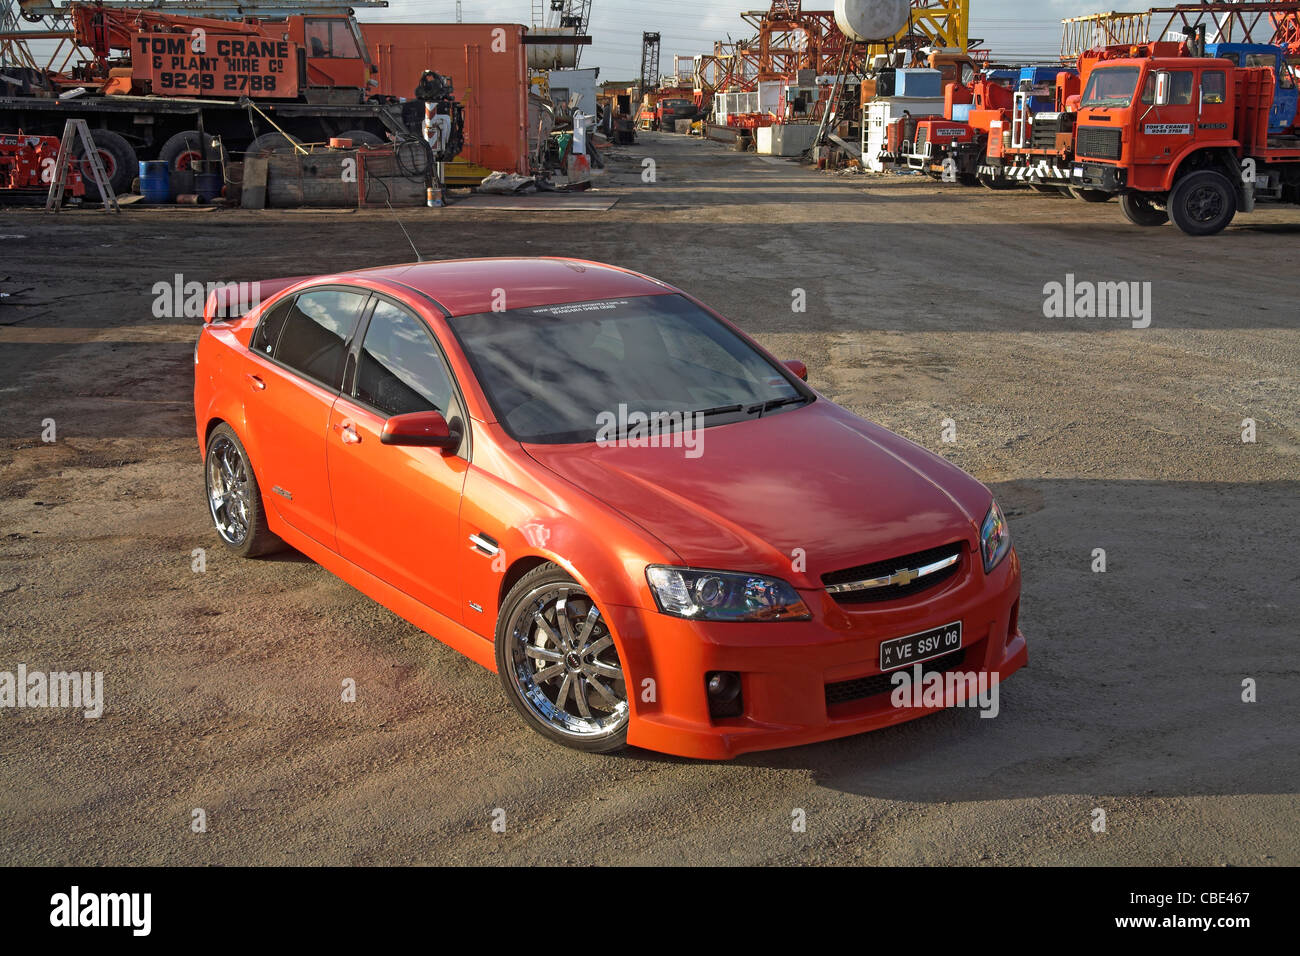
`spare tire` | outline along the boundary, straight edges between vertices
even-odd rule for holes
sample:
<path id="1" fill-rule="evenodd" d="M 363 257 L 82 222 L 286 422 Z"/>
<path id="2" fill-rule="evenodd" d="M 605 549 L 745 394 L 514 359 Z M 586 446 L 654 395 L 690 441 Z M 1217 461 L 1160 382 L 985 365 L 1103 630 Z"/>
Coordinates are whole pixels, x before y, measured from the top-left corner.
<path id="1" fill-rule="evenodd" d="M 110 186 L 115 194 L 121 195 L 129 191 L 132 183 L 138 174 L 138 160 L 135 150 L 125 138 L 115 132 L 104 129 L 90 131 Z M 78 137 L 72 154 L 79 159 L 78 167 L 85 182 L 87 198 L 96 201 L 103 199 L 95 182 L 89 163 L 84 157 L 84 150 Z"/>
<path id="2" fill-rule="evenodd" d="M 371 132 L 363 130 L 349 130 L 338 134 L 339 138 L 347 139 L 351 140 L 354 147 L 361 146 L 378 146 L 383 145 L 384 141 L 381 137 Z"/>
<path id="3" fill-rule="evenodd" d="M 260 135 L 249 144 L 244 153 L 245 157 L 265 156 L 275 152 L 292 151 L 295 146 L 301 146 L 301 141 L 295 137 L 276 131 Z"/>

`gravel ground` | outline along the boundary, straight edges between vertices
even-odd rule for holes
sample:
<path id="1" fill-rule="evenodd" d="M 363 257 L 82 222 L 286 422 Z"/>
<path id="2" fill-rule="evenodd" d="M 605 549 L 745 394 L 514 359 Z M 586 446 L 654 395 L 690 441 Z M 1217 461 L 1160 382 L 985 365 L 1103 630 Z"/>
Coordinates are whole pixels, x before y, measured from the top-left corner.
<path id="1" fill-rule="evenodd" d="M 1300 673 L 1295 656 L 1299 573 L 1290 557 L 1300 520 L 1300 319 L 1290 241 L 1300 227 L 1293 211 L 1256 213 L 1209 241 L 1128 226 L 1118 208 L 1023 192 L 993 193 L 902 177 L 833 176 L 679 137 L 644 135 L 638 146 L 613 151 L 600 187 L 621 201 L 609 212 L 400 211 L 425 257 L 556 254 L 601 260 L 655 274 L 713 303 L 782 356 L 802 358 L 827 396 L 941 453 L 992 486 L 1009 513 L 1026 572 L 1021 617 L 1032 663 L 1004 686 L 997 720 L 957 710 L 858 738 L 710 764 L 648 754 L 590 757 L 548 746 L 518 721 L 493 677 L 296 554 L 247 563 L 225 556 L 208 526 L 190 402 L 195 320 L 153 317 L 154 283 L 267 278 L 407 261 L 411 251 L 388 212 L 242 211 L 0 212 L 0 516 L 0 670 L 103 670 L 107 707 L 98 721 L 65 711 L 0 710 L 0 864 L 429 863 L 1300 864 Z M 1074 281 L 1149 283 L 1150 327 L 1135 330 L 1131 317 L 1045 318 L 1045 285 Z M 352 677 L 360 690 L 356 704 L 339 702 L 340 680 Z M 207 812 L 207 833 L 191 832 L 193 809 Z M 193 549 L 207 548 L 204 573 L 191 571 Z M 1106 550 L 1107 572 L 1091 571 L 1096 548 Z M 1258 702 L 1242 702 L 1244 680 L 1256 682 Z M 792 832 L 794 811 L 806 811 L 807 832 Z M 1256 442 L 1242 441 L 1243 420 L 1255 421 Z M 1106 810 L 1106 832 L 1093 831 L 1094 810 Z"/>

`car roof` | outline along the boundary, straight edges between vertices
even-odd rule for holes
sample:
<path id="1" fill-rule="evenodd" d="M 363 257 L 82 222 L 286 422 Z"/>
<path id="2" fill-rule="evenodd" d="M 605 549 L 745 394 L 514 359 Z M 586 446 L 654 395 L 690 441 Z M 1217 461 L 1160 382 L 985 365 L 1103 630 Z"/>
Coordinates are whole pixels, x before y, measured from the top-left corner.
<path id="1" fill-rule="evenodd" d="M 503 291 L 505 309 L 510 310 L 619 297 L 632 297 L 673 293 L 678 291 L 665 283 L 631 271 L 599 263 L 569 258 L 521 258 L 485 258 L 413 263 L 362 270 L 342 275 L 397 283 L 424 294 L 436 301 L 452 316 L 479 314 L 501 309 Z"/>

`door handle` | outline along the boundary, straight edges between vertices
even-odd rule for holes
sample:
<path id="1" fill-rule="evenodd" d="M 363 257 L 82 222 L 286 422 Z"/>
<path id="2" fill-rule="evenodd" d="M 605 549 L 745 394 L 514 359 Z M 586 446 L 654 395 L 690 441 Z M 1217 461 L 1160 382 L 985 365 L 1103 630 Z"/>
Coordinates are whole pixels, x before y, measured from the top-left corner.
<path id="1" fill-rule="evenodd" d="M 264 380 L 255 374 L 249 372 L 246 376 L 253 388 L 257 390 L 265 390 L 266 384 Z"/>
<path id="2" fill-rule="evenodd" d="M 362 439 L 356 430 L 354 424 L 348 420 L 334 425 L 335 430 L 340 432 L 343 444 L 360 444 Z"/>

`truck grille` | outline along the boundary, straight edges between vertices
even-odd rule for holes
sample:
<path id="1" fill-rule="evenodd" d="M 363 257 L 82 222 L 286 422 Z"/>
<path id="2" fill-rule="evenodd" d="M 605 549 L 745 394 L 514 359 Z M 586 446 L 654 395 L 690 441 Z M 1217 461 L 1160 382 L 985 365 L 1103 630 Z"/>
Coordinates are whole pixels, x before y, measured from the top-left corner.
<path id="1" fill-rule="evenodd" d="M 964 546 L 960 541 L 913 554 L 829 573 L 821 577 L 836 603 L 851 605 L 897 600 L 928 590 L 951 578 L 961 570 Z"/>
<path id="2" fill-rule="evenodd" d="M 917 131 L 914 151 L 916 155 L 925 155 L 925 147 L 928 140 L 928 136 L 929 128 L 925 126 L 921 126 Z"/>
<path id="3" fill-rule="evenodd" d="M 1088 127 L 1083 127 L 1078 130 L 1077 139 L 1077 156 L 1109 160 L 1119 160 L 1122 152 L 1122 132 L 1118 129 L 1108 129 Z"/>
<path id="4" fill-rule="evenodd" d="M 887 693 L 893 690 L 892 672 L 852 680 L 825 684 L 826 705 L 830 707 Z M 963 648 L 944 656 L 921 664 L 923 676 L 933 673 L 945 673 L 958 669 L 964 662 L 967 651 Z M 911 668 L 905 668 L 909 673 L 914 674 Z"/>

